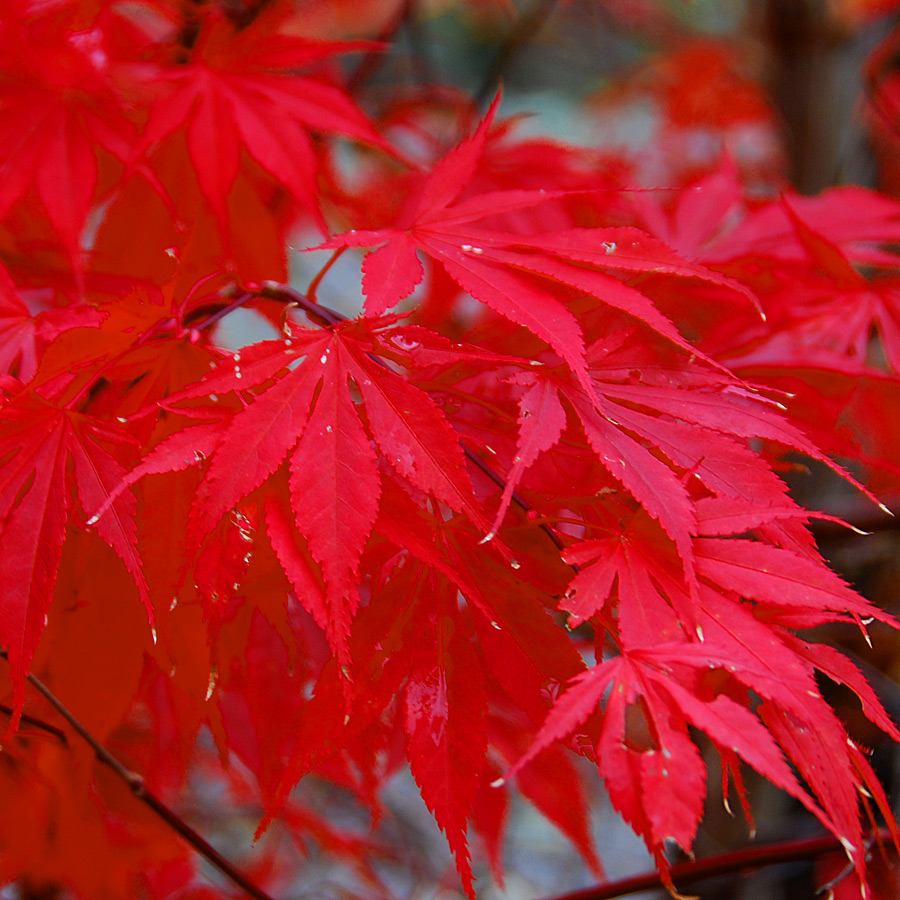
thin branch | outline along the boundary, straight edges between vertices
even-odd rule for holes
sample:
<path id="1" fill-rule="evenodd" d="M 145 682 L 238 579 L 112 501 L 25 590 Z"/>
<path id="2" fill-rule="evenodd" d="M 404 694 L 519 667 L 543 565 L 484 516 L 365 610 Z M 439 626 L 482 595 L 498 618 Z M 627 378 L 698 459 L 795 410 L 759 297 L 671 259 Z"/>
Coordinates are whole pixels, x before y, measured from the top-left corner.
<path id="1" fill-rule="evenodd" d="M 148 789 L 142 777 L 126 767 L 96 739 L 64 704 L 34 674 L 28 674 L 27 679 L 40 694 L 44 697 L 91 748 L 98 760 L 109 768 L 126 784 L 133 795 L 156 813 L 198 853 L 235 884 L 256 900 L 273 900 L 270 896 L 246 877 L 179 816 Z M 50 726 L 48 730 L 59 734 L 61 740 L 66 741 L 65 734 Z M 7 659 L 6 650 L 0 650 L 0 657 Z"/>
<path id="2" fill-rule="evenodd" d="M 20 715 L 20 722 L 24 723 L 30 726 L 46 733 L 54 737 L 64 744 L 68 744 L 67 738 L 64 731 L 38 718 L 23 712 Z M 12 718 L 14 712 L 13 708 L 5 704 L 0 704 L 0 712 L 1 712 Z"/>
<path id="3" fill-rule="evenodd" d="M 556 4 L 556 0 L 537 0 L 535 6 L 527 13 L 519 17 L 514 28 L 510 31 L 497 53 L 490 68 L 484 77 L 474 99 L 476 106 L 484 108 L 496 91 L 503 74 L 540 31 Z"/>
<path id="4" fill-rule="evenodd" d="M 329 259 L 312 280 L 306 291 L 307 298 L 313 302 L 317 302 L 317 290 L 322 281 L 332 267 L 348 248 L 348 246 L 344 245 L 333 252 Z"/>
<path id="5" fill-rule="evenodd" d="M 430 41 L 423 21 L 415 15 L 415 7 L 418 0 L 407 0 L 404 23 L 405 27 L 405 33 L 409 49 L 411 63 L 410 70 L 410 76 L 416 78 L 419 84 L 438 84 L 441 80 L 438 75 L 434 61 L 430 52 Z"/>
<path id="6" fill-rule="evenodd" d="M 189 325 L 193 330 L 202 331 L 210 328 L 217 322 L 228 315 L 236 309 L 241 307 L 250 300 L 255 298 L 257 295 L 249 292 L 243 291 L 234 299 L 228 304 L 220 308 L 201 321 L 194 325 Z"/>
<path id="7" fill-rule="evenodd" d="M 680 885 L 688 884 L 723 875 L 732 875 L 772 865 L 815 859 L 830 852 L 843 851 L 843 847 L 839 839 L 831 834 L 815 838 L 785 841 L 745 849 L 700 860 L 682 863 L 672 866 L 670 872 L 672 881 Z M 611 900 L 641 891 L 665 887 L 659 872 L 652 872 L 553 897 L 545 900 Z M 876 842 L 889 842 L 891 838 L 888 829 L 881 829 L 869 837 Z"/>
<path id="8" fill-rule="evenodd" d="M 346 321 L 347 317 L 321 304 L 304 294 L 276 283 L 268 283 L 263 285 L 259 292 L 259 296 L 280 301 L 301 309 L 311 320 L 322 327 L 331 327 Z"/>
<path id="9" fill-rule="evenodd" d="M 484 473 L 502 491 L 506 489 L 507 482 L 486 463 L 467 448 L 463 447 L 466 457 Z M 561 552 L 565 549 L 563 542 L 547 522 L 538 523 L 538 528 L 546 534 L 557 549 Z M 515 489 L 511 495 L 512 502 L 527 514 L 535 510 Z M 570 564 L 570 568 L 577 574 L 581 570 L 577 564 Z"/>
<path id="10" fill-rule="evenodd" d="M 371 51 L 365 55 L 356 68 L 348 77 L 344 87 L 348 93 L 354 94 L 364 82 L 374 74 L 385 57 L 384 50 L 378 49 Z M 401 0 L 397 12 L 391 17 L 375 40 L 380 44 L 390 44 L 395 38 L 399 29 L 409 22 L 415 0 Z"/>

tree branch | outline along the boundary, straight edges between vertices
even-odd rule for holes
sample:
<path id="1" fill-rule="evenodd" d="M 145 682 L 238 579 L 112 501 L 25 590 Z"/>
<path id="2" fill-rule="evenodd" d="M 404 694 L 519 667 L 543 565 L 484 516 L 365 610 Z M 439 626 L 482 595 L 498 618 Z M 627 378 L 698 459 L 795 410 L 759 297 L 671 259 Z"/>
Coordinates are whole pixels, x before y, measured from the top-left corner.
<path id="1" fill-rule="evenodd" d="M 708 858 L 674 865 L 670 871 L 673 882 L 683 885 L 719 876 L 737 874 L 772 865 L 813 859 L 831 852 L 844 851 L 838 838 L 832 835 L 825 835 L 815 838 L 785 841 L 741 850 Z M 665 886 L 659 872 L 654 872 L 626 878 L 589 888 L 546 899 L 551 900 L 610 900 L 637 892 Z M 867 846 L 871 846 L 869 842 L 889 842 L 891 838 L 888 829 L 881 829 L 868 837 Z"/>
<path id="2" fill-rule="evenodd" d="M 345 87 L 348 93 L 353 94 L 360 88 L 362 84 L 376 72 L 385 55 L 383 50 L 377 49 L 367 53 L 346 80 Z M 415 0 L 401 0 L 396 12 L 387 22 L 375 39 L 378 44 L 389 44 L 394 41 L 398 32 L 403 26 L 410 27 Z"/>
<path id="3" fill-rule="evenodd" d="M 94 737 L 66 706 L 33 674 L 28 674 L 27 679 L 40 694 L 44 697 L 91 748 L 98 760 L 109 768 L 126 784 L 133 795 L 156 813 L 197 852 L 229 879 L 256 900 L 273 900 L 270 896 L 246 877 L 177 814 L 150 791 L 141 776 L 127 768 Z M 52 726 L 43 726 L 50 731 L 66 743 L 65 734 Z M 7 652 L 0 649 L 0 657 L 7 660 Z M 23 714 L 22 721 L 27 720 Z"/>
<path id="4" fill-rule="evenodd" d="M 504 72 L 539 32 L 555 6 L 557 0 L 537 0 L 535 6 L 527 13 L 519 17 L 514 28 L 507 35 L 474 97 L 475 104 L 479 107 L 484 107 L 495 93 Z"/>
<path id="5" fill-rule="evenodd" d="M 29 725 L 54 737 L 64 744 L 68 744 L 66 735 L 63 730 L 40 719 L 23 712 L 20 716 L 20 722 Z M 0 711 L 11 718 L 14 713 L 13 708 L 5 704 L 0 704 Z M 3 658 L 7 657 L 4 651 Z"/>

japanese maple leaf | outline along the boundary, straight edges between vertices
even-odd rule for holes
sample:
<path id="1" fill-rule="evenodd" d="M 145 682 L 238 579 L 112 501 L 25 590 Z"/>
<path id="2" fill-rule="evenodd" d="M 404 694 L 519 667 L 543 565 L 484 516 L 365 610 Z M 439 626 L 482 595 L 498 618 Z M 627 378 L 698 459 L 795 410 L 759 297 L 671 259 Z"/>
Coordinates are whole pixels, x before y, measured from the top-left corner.
<path id="1" fill-rule="evenodd" d="M 96 152 L 99 146 L 124 165 L 134 161 L 136 135 L 125 100 L 115 83 L 116 59 L 111 57 L 111 38 L 131 38 L 131 29 L 115 14 L 102 15 L 90 30 L 70 29 L 68 13 L 39 16 L 15 10 L 16 4 L 10 4 L 0 34 L 0 82 L 4 91 L 0 107 L 0 219 L 7 216 L 28 188 L 34 188 L 50 223 L 70 257 L 79 279 L 81 236 L 98 187 L 100 171 Z"/>
<path id="2" fill-rule="evenodd" d="M 473 495 L 459 441 L 434 399 L 389 368 L 376 362 L 371 355 L 402 358 L 405 353 L 424 352 L 425 330 L 413 331 L 418 340 L 378 330 L 378 321 L 347 322 L 333 330 L 293 329 L 290 337 L 247 346 L 194 385 L 167 399 L 170 409 L 201 399 L 214 420 L 186 428 L 160 443 L 122 483 L 125 487 L 147 474 L 178 470 L 209 459 L 194 499 L 189 524 L 189 542 L 193 550 L 232 508 L 271 478 L 287 461 L 290 510 L 270 501 L 266 509 L 266 531 L 282 565 L 302 601 L 327 634 L 337 655 L 346 663 L 347 635 L 358 604 L 357 586 L 360 559 L 377 518 L 383 477 L 394 477 L 468 517 L 482 532 L 488 526 Z M 238 391 L 246 404 L 230 417 L 218 402 L 218 396 Z M 432 353 L 447 354 L 439 339 Z"/>
<path id="3" fill-rule="evenodd" d="M 345 135 L 385 149 L 390 149 L 344 90 L 319 77 L 297 75 L 297 71 L 318 61 L 368 45 L 334 42 L 318 42 L 278 33 L 284 8 L 271 8 L 256 19 L 253 28 L 238 30 L 217 8 L 207 7 L 202 13 L 199 32 L 185 64 L 161 69 L 156 80 L 164 89 L 153 107 L 142 139 L 147 149 L 180 129 L 186 130 L 188 149 L 203 194 L 218 219 L 223 234 L 228 234 L 229 222 L 226 202 L 240 170 L 242 150 L 292 194 L 295 200 L 322 223 L 318 207 L 317 162 L 309 132 Z"/>
<path id="4" fill-rule="evenodd" d="M 23 382 L 28 382 L 36 373 L 40 357 L 49 343 L 63 331 L 83 325 L 97 325 L 105 316 L 98 310 L 81 306 L 48 309 L 35 314 L 18 291 L 5 267 L 0 264 L 0 372 L 13 375 Z"/>
<path id="5" fill-rule="evenodd" d="M 363 290 L 366 296 L 366 313 L 377 317 L 409 295 L 425 275 L 416 251 L 420 250 L 439 263 L 467 293 L 511 321 L 528 329 L 553 349 L 567 363 L 589 395 L 592 391 L 586 370 L 584 338 L 578 320 L 561 298 L 576 292 L 589 295 L 644 322 L 689 353 L 697 353 L 643 293 L 600 269 L 629 273 L 653 271 L 700 278 L 732 288 L 752 298 L 746 286 L 682 258 L 659 241 L 635 228 L 578 228 L 535 234 L 514 234 L 472 224 L 496 214 L 539 205 L 560 193 L 535 190 L 497 191 L 459 199 L 478 165 L 499 100 L 499 96 L 474 133 L 448 153 L 436 166 L 393 228 L 342 233 L 321 245 L 325 248 L 384 245 L 366 255 L 363 264 Z"/>
<path id="6" fill-rule="evenodd" d="M 486 757 L 488 708 L 482 661 L 474 648 L 471 621 L 460 606 L 457 582 L 439 569 L 418 561 L 415 556 L 430 556 L 434 562 L 441 552 L 418 520 L 413 527 L 420 533 L 411 557 L 403 567 L 391 566 L 391 575 L 373 591 L 366 606 L 360 611 L 349 639 L 356 693 L 352 714 L 344 714 L 342 678 L 334 664 L 325 667 L 303 717 L 301 738 L 275 799 L 277 809 L 284 801 L 288 790 L 304 774 L 325 759 L 345 753 L 348 745 L 382 727 L 385 715 L 396 716 L 396 725 L 406 733 L 406 756 L 425 802 L 446 835 L 467 893 L 472 894 L 472 874 L 467 843 L 468 822 Z M 397 493 L 398 489 L 389 483 L 385 491 Z M 411 515 L 405 507 L 401 519 Z M 391 512 L 380 510 L 380 518 Z"/>
<path id="7" fill-rule="evenodd" d="M 708 718 L 696 702 L 703 699 L 691 682 L 680 669 L 719 669 L 765 701 L 760 713 L 819 801 L 797 792 L 779 776 L 760 768 L 771 780 L 798 796 L 833 832 L 843 838 L 858 868 L 863 866 L 857 796 L 852 787 L 868 778 L 848 749 L 845 731 L 818 691 L 813 675 L 815 667 L 859 693 L 866 714 L 890 735 L 897 730 L 853 666 L 840 655 L 826 651 L 818 661 L 814 649 L 799 642 L 780 626 L 805 627 L 842 618 L 860 620 L 870 615 L 887 622 L 888 616 L 848 588 L 821 560 L 756 540 L 696 538 L 695 556 L 699 585 L 690 592 L 671 551 L 652 541 L 655 524 L 640 512 L 624 532 L 580 542 L 567 549 L 565 559 L 580 568 L 560 606 L 572 612 L 571 625 L 590 615 L 614 630 L 625 657 L 665 652 L 671 660 L 660 669 L 660 685 L 695 726 L 707 732 L 717 744 L 721 723 Z M 656 817 L 675 815 L 667 822 L 690 840 L 701 808 L 702 792 L 679 811 L 684 795 L 663 814 L 642 799 L 658 774 L 646 752 L 665 746 L 656 717 L 652 745 L 625 747 L 621 752 L 640 751 L 640 760 L 623 761 L 620 773 L 644 774 L 628 788 L 610 781 L 610 790 L 626 817 L 647 837 L 654 834 Z M 576 680 L 581 687 L 570 697 L 564 693 L 528 755 L 538 752 L 546 739 L 555 740 L 576 721 L 584 722 L 609 687 L 605 663 Z M 748 714 L 732 701 L 739 697 L 733 690 L 712 700 L 735 725 Z M 695 766 L 698 780 L 704 773 L 686 744 L 684 758 L 672 766 Z M 739 745 L 722 741 L 723 758 L 732 750 L 756 767 Z M 655 782 L 650 795 L 658 800 L 666 784 Z M 607 709 L 607 724 L 616 696 L 614 687 Z M 644 694 L 641 714 L 650 719 Z M 841 783 L 841 789 L 833 792 L 827 785 Z M 737 529 L 747 524 L 745 519 L 733 523 Z M 613 742 L 608 752 L 620 753 Z"/>
<path id="8" fill-rule="evenodd" d="M 775 364 L 796 366 L 805 363 L 827 367 L 839 364 L 844 358 L 865 366 L 872 356 L 871 335 L 877 332 L 889 369 L 900 373 L 900 279 L 893 275 L 869 280 L 856 270 L 843 248 L 803 221 L 786 197 L 781 201 L 809 260 L 802 268 L 786 267 L 777 287 L 765 295 L 766 306 L 772 310 L 765 336 L 749 342 L 746 349 L 729 354 L 729 363 L 736 366 Z"/>
<path id="9" fill-rule="evenodd" d="M 830 189 L 815 197 L 803 197 L 787 194 L 788 204 L 780 200 L 767 203 L 753 210 L 733 228 L 724 232 L 704 247 L 703 258 L 705 262 L 718 266 L 745 257 L 765 258 L 782 261 L 807 261 L 808 255 L 790 212 L 806 225 L 840 248 L 853 263 L 896 267 L 897 255 L 884 244 L 900 240 L 900 203 L 895 199 L 861 187 L 849 185 Z"/>
<path id="10" fill-rule="evenodd" d="M 760 723 L 739 725 L 749 715 L 735 691 L 706 700 L 678 667 L 724 669 L 732 679 L 765 700 L 760 714 L 774 736 L 803 776 L 817 800 L 796 792 L 795 782 L 784 780 L 784 762 L 773 763 L 780 774 L 760 768 L 772 780 L 799 797 L 846 845 L 860 871 L 864 867 L 856 792 L 843 786 L 867 783 L 868 773 L 848 747 L 844 731 L 817 690 L 813 676 L 817 664 L 813 648 L 797 647 L 782 627 L 807 627 L 838 619 L 861 621 L 871 616 L 887 622 L 890 618 L 848 588 L 807 545 L 795 550 L 793 533 L 784 532 L 788 547 L 776 547 L 764 540 L 691 538 L 698 584 L 691 590 L 672 545 L 645 509 L 628 518 L 619 501 L 607 496 L 602 505 L 608 517 L 601 531 L 600 518 L 590 526 L 594 536 L 568 547 L 563 558 L 578 569 L 561 604 L 575 626 L 589 617 L 610 631 L 628 661 L 662 641 L 671 645 L 671 661 L 652 676 L 660 694 L 642 677 L 642 688 L 624 686 L 626 711 L 619 710 L 619 695 L 607 662 L 576 679 L 579 689 L 562 695 L 527 758 L 587 721 L 612 686 L 597 752 L 615 804 L 658 854 L 667 835 L 691 841 L 702 810 L 704 767 L 682 730 L 672 734 L 673 715 L 684 716 L 719 744 L 725 761 L 733 751 L 756 766 L 740 747 L 723 736 L 732 728 L 760 730 Z M 722 494 L 697 502 L 700 528 L 721 535 L 769 528 L 774 521 L 807 514 L 783 500 L 754 507 L 750 497 L 733 496 L 713 479 L 715 467 L 701 477 Z M 838 655 L 825 653 L 820 669 L 857 692 L 868 715 L 891 735 L 897 731 L 851 664 Z M 703 396 L 686 393 L 681 414 L 691 421 L 697 414 L 687 408 Z M 653 695 L 668 695 L 669 710 L 654 710 Z M 667 780 L 674 770 L 683 776 L 677 794 Z M 694 428 L 715 422 L 701 415 Z M 653 385 L 652 369 L 644 368 L 643 377 Z M 672 763 L 656 759 L 662 748 Z M 736 412 L 735 430 L 741 432 L 740 412 Z M 830 792 L 828 784 L 839 782 L 842 789 Z M 633 723 L 644 725 L 644 738 Z"/>
<path id="11" fill-rule="evenodd" d="M 24 394 L 6 406 L 0 414 L 0 457 L 5 460 L 0 473 L 0 534 L 5 545 L 16 549 L 0 557 L 0 641 L 7 651 L 13 674 L 15 712 L 8 728 L 15 730 L 24 699 L 24 683 L 36 645 L 44 628 L 56 579 L 73 498 L 85 513 L 99 507 L 124 478 L 126 470 L 102 445 L 121 441 L 121 436 L 106 424 L 85 415 L 57 408 L 34 394 Z M 97 534 L 116 552 L 133 578 L 152 623 L 153 612 L 137 549 L 135 516 L 136 502 L 131 491 L 121 491 L 110 501 L 108 514 L 96 522 Z"/>
<path id="12" fill-rule="evenodd" d="M 487 554 L 480 548 L 478 535 L 462 521 L 437 524 L 394 485 L 385 485 L 385 493 L 389 500 L 379 511 L 378 531 L 401 550 L 453 584 L 472 610 L 479 641 L 485 650 L 485 668 L 513 701 L 537 723 L 542 719 L 545 709 L 540 693 L 548 683 L 564 681 L 583 666 L 580 655 L 562 631 L 555 626 L 545 607 L 550 598 L 523 578 L 516 578 L 522 563 Z"/>
<path id="13" fill-rule="evenodd" d="M 689 853 L 703 810 L 706 788 L 706 767 L 688 732 L 688 724 L 703 730 L 715 744 L 737 754 L 772 782 L 810 805 L 814 805 L 787 765 L 772 735 L 751 712 L 724 694 L 704 701 L 672 675 L 672 665 L 682 667 L 679 655 L 684 645 L 663 643 L 656 648 L 637 650 L 607 661 L 575 677 L 557 701 L 534 743 L 509 771 L 507 778 L 519 771 L 543 749 L 568 736 L 592 716 L 605 695 L 609 692 L 600 736 L 597 745 L 599 769 L 605 780 L 614 806 L 645 839 L 666 879 L 669 865 L 663 852 L 665 841 L 673 839 Z"/>
<path id="14" fill-rule="evenodd" d="M 623 328 L 589 346 L 587 355 L 594 400 L 590 399 L 561 367 L 542 366 L 510 376 L 510 381 L 525 388 L 519 399 L 518 440 L 491 534 L 496 530 L 517 486 L 539 454 L 550 451 L 559 443 L 566 428 L 578 423 L 599 463 L 657 520 L 678 549 L 688 573 L 692 571 L 693 537 L 697 528 L 692 487 L 699 484 L 716 496 L 735 500 L 739 508 L 784 505 L 784 485 L 772 472 L 769 464 L 747 446 L 750 439 L 761 438 L 797 450 L 831 467 L 877 502 L 873 496 L 825 456 L 782 413 L 780 407 L 753 387 L 703 363 L 689 365 L 647 340 L 636 340 L 633 332 Z M 788 526 L 773 522 L 769 527 L 786 535 Z"/>
<path id="15" fill-rule="evenodd" d="M 473 900 L 472 874 L 466 840 L 467 822 L 487 747 L 486 711 L 487 701 L 479 664 L 471 643 L 460 621 L 455 589 L 451 587 L 443 596 L 443 609 L 437 607 L 428 618 L 418 623 L 419 639 L 413 653 L 413 662 L 404 691 L 404 725 L 408 739 L 407 753 L 411 771 L 419 786 L 424 800 L 448 838 L 466 894 Z"/>

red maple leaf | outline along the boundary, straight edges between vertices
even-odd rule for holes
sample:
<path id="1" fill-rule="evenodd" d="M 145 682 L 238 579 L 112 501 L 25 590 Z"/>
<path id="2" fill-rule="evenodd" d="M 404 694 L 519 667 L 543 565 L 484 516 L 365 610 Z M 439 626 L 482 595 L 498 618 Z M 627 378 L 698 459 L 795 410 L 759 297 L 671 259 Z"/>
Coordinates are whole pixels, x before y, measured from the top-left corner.
<path id="1" fill-rule="evenodd" d="M 216 216 L 223 235 L 231 234 L 227 200 L 242 167 L 242 150 L 291 193 L 296 202 L 324 226 L 319 207 L 317 184 L 318 163 L 310 132 L 340 134 L 389 150 L 364 114 L 341 88 L 321 77 L 297 75 L 298 70 L 341 53 L 368 48 L 363 43 L 312 41 L 279 32 L 286 10 L 274 5 L 256 19 L 254 27 L 241 29 L 214 5 L 203 9 L 188 59 L 159 69 L 155 78 L 161 94 L 153 106 L 141 141 L 149 149 L 174 133 L 186 133 L 188 151 L 203 195 Z"/>
<path id="2" fill-rule="evenodd" d="M 98 147 L 124 166 L 134 164 L 143 175 L 153 181 L 153 176 L 135 160 L 137 136 L 128 101 L 119 83 L 121 59 L 116 57 L 130 44 L 133 52 L 137 31 L 110 9 L 85 30 L 73 28 L 74 9 L 37 16 L 14 1 L 5 8 L 0 38 L 0 81 L 3 87 L 3 99 L 0 103 L 0 219 L 7 217 L 30 188 L 34 190 L 79 279 L 82 272 L 81 241 L 89 213 L 101 188 L 106 189 L 105 160 L 98 159 Z"/>
<path id="3" fill-rule="evenodd" d="M 377 518 L 382 480 L 390 476 L 465 515 L 483 532 L 487 526 L 466 474 L 463 452 L 449 423 L 430 396 L 375 359 L 403 358 L 415 354 L 454 356 L 446 342 L 430 340 L 424 329 L 389 329 L 394 319 L 348 322 L 332 331 L 292 328 L 283 340 L 263 342 L 243 349 L 196 384 L 169 397 L 165 403 L 173 410 L 195 400 L 205 401 L 204 415 L 214 421 L 190 427 L 163 440 L 122 483 L 123 489 L 146 475 L 179 470 L 209 460 L 193 501 L 188 525 L 189 547 L 195 549 L 238 503 L 269 480 L 287 462 L 290 515 L 278 503 L 267 505 L 266 530 L 280 561 L 303 603 L 328 635 L 337 656 L 347 663 L 347 638 L 358 603 L 359 561 Z M 235 392 L 247 402 L 236 410 L 226 409 L 218 397 Z M 102 519 L 110 500 L 96 512 Z M 196 405 L 185 410 L 199 415 Z"/>
<path id="4" fill-rule="evenodd" d="M 591 388 L 586 374 L 584 338 L 577 318 L 560 298 L 572 292 L 583 292 L 640 320 L 688 352 L 696 352 L 645 295 L 602 270 L 630 273 L 652 271 L 705 279 L 753 297 L 745 286 L 678 256 L 659 241 L 634 228 L 593 228 L 527 235 L 495 231 L 472 223 L 499 213 L 541 205 L 559 193 L 536 190 L 499 191 L 458 199 L 478 165 L 499 100 L 499 96 L 474 134 L 448 153 L 435 167 L 417 194 L 412 195 L 396 226 L 379 230 L 346 232 L 322 244 L 327 248 L 385 245 L 367 254 L 363 262 L 363 287 L 367 315 L 378 316 L 412 293 L 425 274 L 417 255 L 418 248 L 440 264 L 463 290 L 496 312 L 540 338 L 564 360 L 590 394 Z"/>
<path id="5" fill-rule="evenodd" d="M 153 613 L 136 546 L 135 499 L 132 492 L 119 490 L 113 499 L 110 495 L 121 483 L 127 471 L 103 446 L 121 442 L 121 436 L 106 423 L 57 407 L 34 394 L 26 393 L 4 407 L 0 416 L 0 454 L 5 460 L 0 491 L 0 516 L 3 540 L 18 550 L 0 558 L 1 609 L 0 614 L 0 641 L 7 650 L 14 677 L 14 715 L 9 728 L 15 730 L 24 699 L 24 683 L 35 648 L 45 626 L 59 566 L 71 502 L 76 499 L 86 516 L 109 498 L 109 512 L 97 525 L 97 534 L 113 548 L 131 574 L 152 623 Z"/>

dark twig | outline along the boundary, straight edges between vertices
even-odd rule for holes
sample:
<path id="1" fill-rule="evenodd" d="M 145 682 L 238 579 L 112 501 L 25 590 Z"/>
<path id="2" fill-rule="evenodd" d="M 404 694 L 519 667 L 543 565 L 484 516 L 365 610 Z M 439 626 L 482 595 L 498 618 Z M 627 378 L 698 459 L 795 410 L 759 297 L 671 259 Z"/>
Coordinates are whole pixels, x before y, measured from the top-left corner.
<path id="1" fill-rule="evenodd" d="M 410 70 L 410 75 L 417 78 L 419 84 L 433 85 L 440 82 L 435 65 L 430 53 L 430 43 L 424 23 L 415 14 L 415 7 L 418 0 L 407 0 L 404 21 L 406 37 L 409 49 L 411 65 Z"/>
<path id="2" fill-rule="evenodd" d="M 228 304 L 218 309 L 200 322 L 191 326 L 194 330 L 199 331 L 208 329 L 217 322 L 245 304 L 257 295 L 247 292 L 242 292 Z"/>
<path id="3" fill-rule="evenodd" d="M 881 119 L 884 126 L 896 136 L 900 134 L 900 108 L 880 89 L 882 80 L 885 80 L 887 71 L 900 49 L 900 19 L 897 19 L 892 29 L 870 55 L 864 69 L 863 89 L 865 97 L 876 115 Z"/>
<path id="4" fill-rule="evenodd" d="M 34 728 L 54 737 L 64 744 L 68 743 L 66 735 L 64 731 L 38 718 L 23 712 L 20 716 L 20 721 Z M 0 704 L 0 712 L 12 717 L 15 711 L 6 704 Z"/>
<path id="5" fill-rule="evenodd" d="M 156 813 L 198 853 L 235 884 L 257 900 L 273 900 L 270 896 L 248 879 L 191 827 L 148 789 L 142 777 L 126 767 L 95 738 L 64 704 L 33 674 L 28 674 L 27 679 L 40 694 L 44 697 L 91 748 L 98 760 L 109 768 L 126 784 L 133 795 Z M 49 725 L 48 729 L 59 736 L 62 741 L 66 741 L 65 734 Z M 0 651 L 0 657 L 7 659 L 7 651 Z"/>
<path id="6" fill-rule="evenodd" d="M 306 295 L 276 283 L 267 283 L 259 290 L 259 296 L 284 302 L 291 306 L 301 309 L 315 324 L 325 327 L 331 327 L 346 321 L 346 317 L 334 310 L 320 304 Z"/>
<path id="7" fill-rule="evenodd" d="M 700 860 L 682 863 L 672 866 L 670 872 L 673 882 L 682 885 L 724 875 L 731 875 L 773 865 L 814 859 L 831 852 L 844 851 L 840 840 L 831 834 L 815 838 L 786 841 L 745 849 Z M 610 882 L 586 889 L 552 897 L 546 900 L 611 900 L 634 893 L 665 886 L 658 871 Z M 889 842 L 891 838 L 888 829 L 881 829 L 869 838 L 875 842 Z"/>
<path id="8" fill-rule="evenodd" d="M 353 95 L 363 83 L 375 73 L 385 56 L 384 50 L 379 49 L 371 51 L 365 55 L 356 68 L 348 77 L 344 88 Z M 396 13 L 386 24 L 382 31 L 375 39 L 378 44 L 388 44 L 393 41 L 397 33 L 403 25 L 409 22 L 415 0 L 403 0 Z"/>
<path id="9" fill-rule="evenodd" d="M 483 109 L 496 92 L 503 74 L 507 69 L 539 32 L 555 6 L 557 0 L 538 0 L 528 13 L 520 16 L 502 44 L 474 97 L 475 104 Z"/>
<path id="10" fill-rule="evenodd" d="M 467 448 L 463 447 L 466 457 L 490 479 L 501 491 L 505 490 L 507 482 L 486 463 Z M 537 526 L 545 533 L 560 552 L 564 551 L 564 545 L 554 530 L 546 523 L 541 523 Z M 526 513 L 533 511 L 533 507 L 516 491 L 512 491 L 511 501 Z M 581 570 L 577 564 L 570 564 L 570 568 L 576 573 Z"/>

